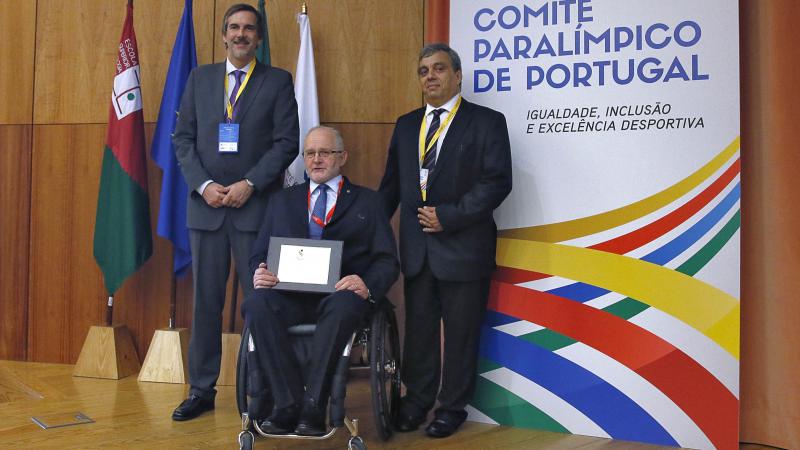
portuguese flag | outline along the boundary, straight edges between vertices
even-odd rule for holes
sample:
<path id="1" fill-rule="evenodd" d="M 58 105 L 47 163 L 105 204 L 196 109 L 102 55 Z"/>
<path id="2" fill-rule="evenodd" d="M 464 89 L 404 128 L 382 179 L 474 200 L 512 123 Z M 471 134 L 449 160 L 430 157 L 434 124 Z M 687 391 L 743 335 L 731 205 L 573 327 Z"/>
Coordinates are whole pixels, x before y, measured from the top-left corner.
<path id="1" fill-rule="evenodd" d="M 152 242 L 147 181 L 145 140 L 140 83 L 140 70 L 138 53 L 133 24 L 133 4 L 129 0 L 124 26 L 118 49 L 116 67 L 99 191 L 94 238 L 94 256 L 104 275 L 105 285 L 109 295 L 113 295 L 127 277 L 137 270 L 152 255 Z"/>

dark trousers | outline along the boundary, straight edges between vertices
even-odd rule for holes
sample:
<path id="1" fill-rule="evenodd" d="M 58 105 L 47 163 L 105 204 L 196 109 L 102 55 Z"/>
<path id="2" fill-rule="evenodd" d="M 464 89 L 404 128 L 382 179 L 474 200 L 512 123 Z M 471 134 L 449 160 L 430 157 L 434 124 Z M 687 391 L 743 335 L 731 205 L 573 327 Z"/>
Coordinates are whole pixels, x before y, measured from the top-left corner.
<path id="1" fill-rule="evenodd" d="M 461 412 L 471 399 L 475 386 L 480 329 L 485 314 L 490 282 L 489 278 L 474 281 L 456 282 L 439 280 L 434 276 L 426 262 L 418 276 L 405 279 L 405 331 L 402 378 L 407 390 L 404 402 L 409 402 L 421 411 L 428 411 L 433 407 L 438 390 L 439 410 Z M 440 356 L 441 329 L 440 320 L 444 323 L 444 355 Z M 441 390 L 438 389 L 441 374 Z M 443 358 L 443 369 L 440 362 Z"/>
<path id="2" fill-rule="evenodd" d="M 292 293 L 270 289 L 256 289 L 242 305 L 242 314 L 254 340 L 257 357 L 266 375 L 277 408 L 283 408 L 302 402 L 305 396 L 312 398 L 320 405 L 324 404 L 329 396 L 331 379 L 338 359 L 351 336 L 358 327 L 363 316 L 369 307 L 369 303 L 351 291 L 338 291 L 329 295 Z M 311 359 L 306 387 L 297 357 L 293 352 L 287 331 L 289 327 L 301 323 L 316 323 L 316 330 L 312 340 Z"/>
<path id="3" fill-rule="evenodd" d="M 189 367 L 190 393 L 205 398 L 213 398 L 217 392 L 214 388 L 219 375 L 221 360 L 222 313 L 225 303 L 227 280 L 229 276 L 231 252 L 245 297 L 253 290 L 252 277 L 249 271 L 249 254 L 257 234 L 253 232 L 244 232 L 237 229 L 227 217 L 221 228 L 213 231 L 190 230 L 190 241 L 192 257 L 194 300 L 193 305 L 193 317 L 188 359 Z"/>

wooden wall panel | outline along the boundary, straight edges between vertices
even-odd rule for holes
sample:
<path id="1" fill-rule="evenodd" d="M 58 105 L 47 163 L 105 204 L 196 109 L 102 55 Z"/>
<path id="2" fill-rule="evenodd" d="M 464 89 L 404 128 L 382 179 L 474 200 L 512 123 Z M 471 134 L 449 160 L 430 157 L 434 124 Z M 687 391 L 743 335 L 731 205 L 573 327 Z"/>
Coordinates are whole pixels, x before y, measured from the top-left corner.
<path id="1" fill-rule="evenodd" d="M 326 123 L 339 130 L 342 135 L 348 154 L 348 161 L 342 171 L 354 182 L 377 190 L 384 172 L 388 147 L 394 127 L 394 124 L 366 124 Z"/>
<path id="2" fill-rule="evenodd" d="M 0 125 L 0 190 L 3 194 L 0 198 L 0 274 L 0 343 L 0 359 L 13 359 L 20 360 L 25 358 L 28 295 L 27 273 L 28 263 L 28 248 L 30 217 L 30 201 L 31 127 L 27 125 Z"/>
<path id="3" fill-rule="evenodd" d="M 36 43 L 36 70 L 34 124 L 106 123 L 119 41 L 126 11 L 125 1 L 69 0 L 38 0 Z M 164 82 L 175 37 L 183 8 L 183 1 L 137 0 L 134 9 L 134 24 L 140 56 L 145 117 L 146 121 L 156 121 Z M 210 63 L 212 30 L 213 0 L 194 0 L 194 19 L 199 63 Z"/>
<path id="4" fill-rule="evenodd" d="M 93 258 L 93 232 L 102 154 L 102 144 L 106 130 L 106 125 L 54 125 L 34 127 L 32 170 L 31 242 L 29 280 L 29 359 L 34 361 L 53 362 L 72 362 L 76 360 L 89 326 L 100 324 L 103 317 L 105 297 L 101 274 Z"/>
<path id="5" fill-rule="evenodd" d="M 0 92 L 4 93 L 5 99 L 0 102 L 0 124 L 23 124 L 30 123 L 33 100 L 33 73 L 35 33 L 36 2 L 28 0 L 2 0 L 0 4 L 0 59 L 4 66 L 0 73 Z M 13 97 L 7 95 L 14 92 Z"/>
<path id="6" fill-rule="evenodd" d="M 423 1 L 342 0 L 338 1 L 308 1 L 313 38 L 321 122 L 393 123 L 398 116 L 421 105 L 421 95 L 415 74 L 417 55 L 422 46 L 423 30 Z M 299 32 L 295 16 L 299 11 L 299 2 L 295 0 L 273 0 L 267 2 L 270 36 L 270 47 L 273 65 L 295 72 L 299 45 Z M 217 1 L 218 22 L 229 5 L 237 1 Z M 215 61 L 221 61 L 225 58 L 223 46 L 219 40 L 215 45 Z"/>

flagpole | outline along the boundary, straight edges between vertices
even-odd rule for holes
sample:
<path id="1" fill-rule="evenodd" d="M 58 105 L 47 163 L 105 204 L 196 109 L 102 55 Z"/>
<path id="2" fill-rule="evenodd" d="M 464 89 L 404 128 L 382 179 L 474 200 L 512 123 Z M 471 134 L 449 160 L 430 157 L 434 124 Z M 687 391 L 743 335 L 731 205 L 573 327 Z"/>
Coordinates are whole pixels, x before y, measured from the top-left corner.
<path id="1" fill-rule="evenodd" d="M 114 298 L 111 294 L 108 298 L 106 312 L 106 326 L 112 326 L 113 312 L 113 306 Z"/>
<path id="2" fill-rule="evenodd" d="M 300 14 L 307 15 L 307 5 L 305 1 L 304 1 L 301 6 L 301 10 Z"/>
<path id="3" fill-rule="evenodd" d="M 176 275 L 172 270 L 170 279 L 171 283 L 170 290 L 170 303 L 169 324 L 168 326 L 170 330 L 174 330 L 176 321 L 176 292 L 177 288 Z"/>
<path id="4" fill-rule="evenodd" d="M 229 319 L 228 332 L 234 334 L 236 317 L 238 298 L 239 279 L 237 270 L 233 272 L 233 281 L 231 302 L 231 306 Z"/>

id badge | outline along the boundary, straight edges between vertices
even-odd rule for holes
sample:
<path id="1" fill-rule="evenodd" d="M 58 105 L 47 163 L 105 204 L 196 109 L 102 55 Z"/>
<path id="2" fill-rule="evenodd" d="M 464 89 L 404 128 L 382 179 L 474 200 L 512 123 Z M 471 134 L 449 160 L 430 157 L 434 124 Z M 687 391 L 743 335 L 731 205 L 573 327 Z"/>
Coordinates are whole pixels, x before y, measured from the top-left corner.
<path id="1" fill-rule="evenodd" d="M 239 123 L 219 123 L 219 144 L 218 151 L 221 153 L 238 153 Z"/>
<path id="2" fill-rule="evenodd" d="M 429 169 L 424 168 L 420 168 L 420 186 L 422 189 L 426 189 L 427 187 L 428 178 L 429 174 Z"/>

